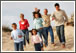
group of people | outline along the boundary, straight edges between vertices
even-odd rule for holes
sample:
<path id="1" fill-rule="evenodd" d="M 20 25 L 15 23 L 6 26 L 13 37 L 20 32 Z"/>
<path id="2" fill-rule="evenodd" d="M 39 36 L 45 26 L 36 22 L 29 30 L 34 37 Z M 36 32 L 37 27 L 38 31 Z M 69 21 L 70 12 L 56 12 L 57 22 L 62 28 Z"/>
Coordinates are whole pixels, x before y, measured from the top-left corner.
<path id="1" fill-rule="evenodd" d="M 54 42 L 54 37 L 53 30 L 50 24 L 51 22 L 51 21 L 55 20 L 55 24 L 58 37 L 62 47 L 65 48 L 65 41 L 66 43 L 65 39 L 64 28 L 64 23 L 66 23 L 67 25 L 68 18 L 65 12 L 65 11 L 60 9 L 60 5 L 57 3 L 53 6 L 55 6 L 56 10 L 54 13 L 50 14 L 48 14 L 48 9 L 44 9 L 44 15 L 41 15 L 40 10 L 40 9 L 35 8 L 35 11 L 33 13 L 33 19 L 34 27 L 31 31 L 32 36 L 31 39 L 32 43 L 34 44 L 35 50 L 35 51 L 39 51 L 44 50 L 43 48 L 48 46 L 48 32 L 50 32 L 51 42 L 51 43 L 54 47 L 56 44 Z M 20 19 L 19 23 L 20 29 L 17 29 L 17 24 L 15 23 L 12 24 L 13 31 L 11 33 L 11 39 L 15 39 L 14 40 L 15 51 L 24 51 L 24 49 L 26 46 L 26 40 L 28 44 L 30 43 L 29 38 L 29 33 L 28 26 L 29 28 L 29 23 L 27 19 L 24 19 L 24 14 L 20 14 L 21 21 Z M 42 37 L 43 35 L 43 39 Z"/>

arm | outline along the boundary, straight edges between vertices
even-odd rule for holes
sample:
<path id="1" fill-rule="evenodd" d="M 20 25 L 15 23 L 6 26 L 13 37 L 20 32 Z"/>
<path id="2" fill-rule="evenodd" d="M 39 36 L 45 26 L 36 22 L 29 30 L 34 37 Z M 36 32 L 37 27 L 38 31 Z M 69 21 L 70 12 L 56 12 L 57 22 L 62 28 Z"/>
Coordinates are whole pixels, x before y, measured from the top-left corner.
<path id="1" fill-rule="evenodd" d="M 36 25 L 35 20 L 34 18 L 33 25 L 34 23 L 34 27 L 36 30 Z"/>
<path id="2" fill-rule="evenodd" d="M 31 37 L 31 41 L 33 45 L 34 44 L 33 37 Z"/>
<path id="3" fill-rule="evenodd" d="M 20 30 L 21 32 L 21 34 L 24 38 L 24 33 Z"/>
<path id="4" fill-rule="evenodd" d="M 42 41 L 42 40 L 40 36 L 38 35 L 37 35 L 40 41 L 41 43 Z"/>
<path id="5" fill-rule="evenodd" d="M 19 27 L 21 30 L 21 25 L 19 20 Z"/>
<path id="6" fill-rule="evenodd" d="M 65 18 L 65 22 L 68 22 L 68 18 L 65 12 L 65 10 L 63 14 Z"/>
<path id="7" fill-rule="evenodd" d="M 14 37 L 12 31 L 11 33 L 11 38 L 9 39 L 13 40 Z"/>
<path id="8" fill-rule="evenodd" d="M 27 19 L 27 27 L 29 27 L 29 23 Z"/>

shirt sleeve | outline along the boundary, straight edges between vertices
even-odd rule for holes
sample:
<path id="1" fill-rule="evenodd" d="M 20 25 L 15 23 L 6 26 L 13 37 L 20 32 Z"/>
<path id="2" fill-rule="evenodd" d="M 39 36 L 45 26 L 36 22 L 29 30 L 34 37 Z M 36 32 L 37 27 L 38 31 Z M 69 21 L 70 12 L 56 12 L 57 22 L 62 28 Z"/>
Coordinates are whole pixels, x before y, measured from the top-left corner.
<path id="1" fill-rule="evenodd" d="M 63 11 L 64 13 L 63 14 L 65 18 L 65 22 L 68 22 L 68 18 L 65 12 L 65 11 Z"/>
<path id="2" fill-rule="evenodd" d="M 21 25 L 19 20 L 19 27 L 21 30 Z"/>
<path id="3" fill-rule="evenodd" d="M 24 33 L 20 30 L 22 36 L 24 36 Z"/>
<path id="4" fill-rule="evenodd" d="M 44 20 L 43 19 L 42 17 L 41 20 L 42 24 Z"/>
<path id="5" fill-rule="evenodd" d="M 33 37 L 31 37 L 31 41 L 34 45 Z"/>
<path id="6" fill-rule="evenodd" d="M 14 38 L 14 36 L 12 32 L 11 33 L 11 37 Z"/>
<path id="7" fill-rule="evenodd" d="M 27 27 L 29 27 L 29 23 L 27 19 Z"/>
<path id="8" fill-rule="evenodd" d="M 40 36 L 38 35 L 37 35 L 40 41 L 41 43 L 42 41 L 42 40 Z"/>
<path id="9" fill-rule="evenodd" d="M 34 27 L 36 30 L 36 25 L 35 20 L 34 18 L 33 25 L 34 23 Z"/>

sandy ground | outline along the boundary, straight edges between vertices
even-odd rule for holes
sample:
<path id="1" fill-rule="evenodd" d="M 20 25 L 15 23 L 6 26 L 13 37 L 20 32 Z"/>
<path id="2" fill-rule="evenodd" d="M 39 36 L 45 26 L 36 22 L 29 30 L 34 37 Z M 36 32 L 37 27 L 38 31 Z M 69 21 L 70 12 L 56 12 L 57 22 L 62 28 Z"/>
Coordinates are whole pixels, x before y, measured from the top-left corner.
<path id="1" fill-rule="evenodd" d="M 66 26 L 65 28 L 65 32 L 66 42 L 66 48 L 62 48 L 57 35 L 56 32 L 56 30 L 54 30 L 54 34 L 56 46 L 54 48 L 51 44 L 51 40 L 50 42 L 51 39 L 49 34 L 48 41 L 48 45 L 46 49 L 44 46 L 44 51 L 74 51 L 74 27 L 70 26 Z M 10 40 L 10 32 L 2 32 L 2 51 L 14 51 L 14 44 L 13 40 Z M 32 43 L 31 44 L 31 40 L 30 39 L 30 44 L 28 45 L 27 43 L 26 48 L 23 49 L 26 51 L 34 51 L 34 47 Z M 30 36 L 31 38 L 31 33 Z"/>

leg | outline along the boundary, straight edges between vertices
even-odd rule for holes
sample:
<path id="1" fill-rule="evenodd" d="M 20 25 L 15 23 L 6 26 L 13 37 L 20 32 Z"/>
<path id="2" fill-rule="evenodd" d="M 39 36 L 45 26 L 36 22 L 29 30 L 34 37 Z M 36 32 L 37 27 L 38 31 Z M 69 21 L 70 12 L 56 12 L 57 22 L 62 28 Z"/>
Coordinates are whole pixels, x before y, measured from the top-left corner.
<path id="1" fill-rule="evenodd" d="M 64 29 L 64 25 L 60 26 L 60 31 L 62 43 L 65 44 L 65 40 Z"/>
<path id="2" fill-rule="evenodd" d="M 50 33 L 51 38 L 51 42 L 54 43 L 54 39 L 53 30 L 51 26 L 48 28 L 48 30 Z"/>
<path id="3" fill-rule="evenodd" d="M 17 43 L 14 43 L 15 52 L 16 51 L 18 51 L 17 47 Z"/>
<path id="4" fill-rule="evenodd" d="M 58 37 L 60 42 L 62 42 L 60 32 L 60 26 L 56 26 L 56 29 Z"/>
<path id="5" fill-rule="evenodd" d="M 25 38 L 26 34 L 25 34 L 25 30 L 22 30 L 22 31 L 24 34 L 24 36 L 23 45 L 26 46 L 26 42 Z"/>
<path id="6" fill-rule="evenodd" d="M 38 29 L 39 36 L 41 37 L 42 40 L 42 29 Z M 42 48 L 43 48 L 43 43 L 44 42 L 40 43 Z"/>
<path id="7" fill-rule="evenodd" d="M 33 46 L 35 47 L 35 51 L 41 51 L 41 47 L 40 43 L 36 44 Z"/>
<path id="8" fill-rule="evenodd" d="M 26 39 L 29 45 L 29 32 L 27 28 L 26 33 Z"/>
<path id="9" fill-rule="evenodd" d="M 43 29 L 42 30 L 42 34 L 44 38 L 44 42 L 46 47 L 48 44 L 48 34 L 47 36 L 48 32 Z"/>
<path id="10" fill-rule="evenodd" d="M 19 43 L 19 51 L 24 51 L 23 46 L 23 41 Z"/>

